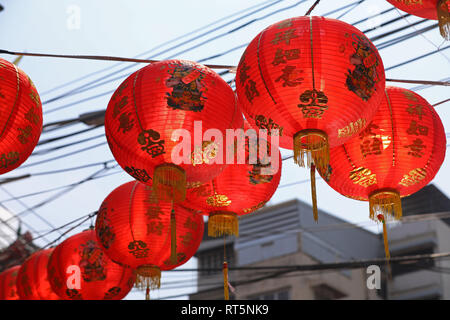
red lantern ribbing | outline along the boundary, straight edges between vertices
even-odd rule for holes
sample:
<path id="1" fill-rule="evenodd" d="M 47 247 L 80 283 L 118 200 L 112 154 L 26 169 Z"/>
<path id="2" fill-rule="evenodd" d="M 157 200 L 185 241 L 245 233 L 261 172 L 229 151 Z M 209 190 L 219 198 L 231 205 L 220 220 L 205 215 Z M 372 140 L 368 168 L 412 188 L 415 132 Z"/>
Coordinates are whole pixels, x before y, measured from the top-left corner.
<path id="1" fill-rule="evenodd" d="M 137 286 L 147 287 L 147 297 L 149 289 L 159 288 L 161 271 L 173 269 L 187 262 L 194 254 L 198 248 L 202 239 L 204 226 L 202 215 L 192 213 L 176 205 L 172 207 L 171 203 L 157 202 L 151 187 L 136 181 L 132 181 L 124 184 L 112 191 L 103 202 L 98 213 L 95 227 L 98 240 L 104 251 L 114 262 L 136 269 L 138 277 Z M 176 260 L 171 259 L 172 252 L 176 252 Z"/>
<path id="2" fill-rule="evenodd" d="M 279 22 L 268 27 L 254 38 L 245 51 L 238 66 L 236 78 L 236 90 L 246 118 L 252 126 L 267 129 L 279 129 L 280 146 L 294 150 L 294 161 L 301 166 L 305 166 L 305 155 L 307 167 L 312 167 L 312 176 L 316 167 L 320 171 L 327 170 L 329 159 L 329 148 L 340 145 L 359 132 L 369 123 L 375 113 L 382 98 L 385 86 L 385 75 L 382 60 L 376 48 L 362 32 L 349 24 L 333 19 L 321 17 L 297 17 Z M 317 220 L 317 206 L 313 205 L 315 216 Z"/>
<path id="3" fill-rule="evenodd" d="M 401 10 L 413 15 L 427 19 L 434 20 L 438 20 L 441 34 L 446 40 L 450 40 L 450 0 L 386 0 L 390 3 Z"/>
<path id="4" fill-rule="evenodd" d="M 384 221 L 391 216 L 399 220 L 402 215 L 400 198 L 413 194 L 429 183 L 435 176 L 444 160 L 446 149 L 446 135 L 439 116 L 431 105 L 419 95 L 409 90 L 395 87 L 387 87 L 384 98 L 377 113 L 370 124 L 357 136 L 340 146 L 330 151 L 330 166 L 328 171 L 321 176 L 336 191 L 345 196 L 358 200 L 369 201 L 370 211 L 370 218 L 383 223 L 386 246 L 386 255 L 389 257 Z"/>
<path id="5" fill-rule="evenodd" d="M 282 159 L 278 147 L 274 157 L 278 164 L 271 163 L 271 144 L 258 135 L 259 130 L 252 130 L 246 121 L 245 130 L 246 136 L 243 129 L 239 137 L 242 141 L 236 143 L 238 157 L 233 164 L 228 164 L 221 174 L 209 182 L 198 187 L 188 190 L 186 201 L 181 205 L 209 216 L 208 225 L 208 235 L 212 237 L 230 234 L 238 236 L 238 216 L 249 214 L 264 206 L 270 199 L 277 189 L 281 177 Z M 259 152 L 262 143 L 266 144 L 266 156 L 260 157 Z M 238 164 L 239 152 L 245 155 L 245 164 Z M 243 146 L 241 151 L 238 147 Z"/>
<path id="6" fill-rule="evenodd" d="M 60 300 L 59 296 L 52 290 L 50 283 L 48 279 L 47 268 L 48 260 L 54 248 L 48 248 L 50 249 L 41 250 L 32 254 L 21 266 L 16 281 L 17 290 L 21 300 Z"/>
<path id="7" fill-rule="evenodd" d="M 231 127 L 236 117 L 241 117 L 241 113 L 237 105 L 235 94 L 229 85 L 214 71 L 198 63 L 182 60 L 167 60 L 148 65 L 129 76 L 118 88 L 113 95 L 108 105 L 105 116 L 105 132 L 109 146 L 115 158 L 122 168 L 137 180 L 145 184 L 153 185 L 157 198 L 163 201 L 183 201 L 185 197 L 186 187 L 211 180 L 215 176 L 223 169 L 224 164 L 213 164 L 219 143 L 203 136 L 207 129 L 214 128 L 224 133 L 226 129 Z M 181 149 L 180 141 L 191 150 Z"/>
<path id="8" fill-rule="evenodd" d="M 42 110 L 40 98 L 36 89 L 30 78 L 21 70 L 13 64 L 0 58 L 0 104 L 2 108 L 0 115 L 0 175 L 9 172 L 20 166 L 31 154 L 38 142 L 42 129 Z"/>
<path id="9" fill-rule="evenodd" d="M 94 229 L 84 231 L 67 239 L 56 247 L 50 257 L 48 265 L 48 276 L 52 288 L 62 299 L 69 300 L 121 300 L 129 293 L 133 286 L 136 278 L 135 270 L 130 268 L 126 268 L 114 263 L 111 259 L 107 257 L 98 243 Z"/>
<path id="10" fill-rule="evenodd" d="M 19 298 L 17 291 L 16 282 L 17 277 L 19 269 L 20 269 L 20 265 L 9 268 L 1 273 L 0 274 L 0 300 L 18 300 Z"/>

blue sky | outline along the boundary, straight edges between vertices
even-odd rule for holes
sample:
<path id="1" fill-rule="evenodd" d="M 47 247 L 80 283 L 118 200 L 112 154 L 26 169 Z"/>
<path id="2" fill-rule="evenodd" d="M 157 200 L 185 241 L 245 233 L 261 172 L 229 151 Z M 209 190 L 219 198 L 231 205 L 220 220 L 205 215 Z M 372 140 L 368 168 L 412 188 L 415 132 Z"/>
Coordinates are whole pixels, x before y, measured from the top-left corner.
<path id="1" fill-rule="evenodd" d="M 246 43 L 268 25 L 287 18 L 304 14 L 314 1 L 286 0 L 282 1 L 216 0 L 175 1 L 61 0 L 0 0 L 5 9 L 0 15 L 0 48 L 14 51 L 135 57 L 167 42 L 171 42 L 141 57 L 156 59 L 179 58 L 198 61 Z M 125 66 L 132 67 L 113 76 L 123 75 L 120 79 L 78 94 L 43 105 L 44 124 L 75 117 L 83 113 L 105 109 L 111 93 L 55 111 L 52 110 L 80 100 L 114 90 L 126 76 L 144 65 L 138 64 L 68 59 L 24 57 L 19 66 L 31 77 L 41 95 L 41 100 L 46 101 L 87 83 Z M 119 168 L 109 170 L 118 174 L 84 183 L 65 195 L 34 210 L 56 227 L 96 210 L 104 199 L 115 187 L 131 179 Z M 105 142 L 103 127 L 39 148 L 35 151 L 95 136 L 100 138 L 43 155 L 34 155 L 20 168 L 3 176 L 3 178 L 59 169 L 108 160 L 113 158 L 106 144 L 62 159 L 28 167 L 32 163 Z M 100 165 L 82 170 L 37 176 L 0 186 L 0 201 L 26 194 L 77 182 L 101 169 Z M 368 204 L 344 198 L 332 190 L 323 181 L 318 180 L 317 190 L 319 207 L 347 221 L 360 224 L 376 233 L 379 228 L 368 220 Z M 444 43 L 436 28 L 414 38 L 380 50 L 385 68 L 449 45 Z M 450 51 L 443 51 L 413 63 L 387 71 L 386 78 L 403 79 L 439 80 L 449 77 Z M 351 23 L 391 8 L 389 2 L 378 0 L 365 0 L 339 19 Z M 274 204 L 294 198 L 310 203 L 310 189 L 309 182 L 278 189 L 270 203 Z M 280 186 L 308 179 L 308 171 L 295 165 L 291 159 L 284 162 Z M 25 210 L 24 204 L 29 207 L 38 204 L 59 191 L 14 201 L 2 202 L 11 212 L 18 213 Z M 416 91 L 432 104 L 449 98 L 449 88 L 435 86 Z M 445 194 L 450 195 L 450 165 L 447 159 L 433 182 Z M 322 0 L 313 12 L 320 15 L 358 1 L 353 0 Z M 244 47 L 202 63 L 237 65 Z M 395 10 L 357 25 L 361 31 L 400 16 L 400 11 Z M 371 37 L 419 21 L 416 17 L 410 16 L 390 25 L 367 33 Z M 52 228 L 30 212 L 22 216 L 23 221 L 41 232 Z M 87 128 L 83 123 L 43 134 L 41 140 L 66 134 Z M 436 107 L 446 130 L 450 132 L 450 102 Z M 162 297 L 191 291 L 195 288 L 189 285 L 185 290 L 161 290 L 153 295 Z M 186 278 L 195 284 L 194 274 L 185 276 L 177 273 L 163 277 L 163 282 Z M 184 41 L 233 20 L 238 20 L 197 40 Z M 102 70 L 97 74 L 55 90 L 59 85 Z M 375 42 L 377 46 L 389 40 L 414 30 L 410 29 Z M 231 33 L 238 26 L 263 16 L 267 17 Z M 203 26 L 207 27 L 179 40 L 171 41 Z M 128 298 L 143 299 L 143 293 L 132 292 Z M 329 16 L 336 19 L 347 11 L 350 7 Z M 200 43 L 225 32 L 228 33 L 206 44 Z M 419 29 L 436 22 L 430 21 L 415 27 Z M 72 231 L 69 236 L 87 227 L 90 223 Z M 248 13 L 264 6 L 269 7 L 254 14 Z M 418 85 L 388 84 L 411 88 Z M 55 239 L 59 234 L 55 231 L 47 240 Z M 195 267 L 196 263 L 193 259 L 185 267 Z M 181 45 L 177 49 L 166 50 L 177 43 Z M 42 246 L 47 243 L 43 238 L 36 242 Z M 15 57 L 0 55 L 11 62 Z M 283 155 L 290 155 L 292 151 L 282 150 Z M 186 50 L 194 45 L 201 45 L 191 50 Z M 221 23 L 210 25 L 221 18 Z M 241 11 L 240 15 L 226 18 Z M 281 11 L 271 15 L 276 9 Z"/>

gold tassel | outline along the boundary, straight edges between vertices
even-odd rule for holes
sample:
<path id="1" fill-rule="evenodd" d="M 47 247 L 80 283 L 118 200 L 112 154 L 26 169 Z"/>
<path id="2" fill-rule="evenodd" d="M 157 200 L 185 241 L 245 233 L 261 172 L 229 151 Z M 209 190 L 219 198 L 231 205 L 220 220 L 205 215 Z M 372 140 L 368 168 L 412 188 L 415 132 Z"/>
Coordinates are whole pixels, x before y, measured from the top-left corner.
<path id="1" fill-rule="evenodd" d="M 315 171 L 315 166 L 316 165 L 312 164 L 310 169 L 311 185 L 312 204 L 314 220 L 317 222 L 318 222 L 318 210 L 317 203 L 316 190 Z"/>
<path id="2" fill-rule="evenodd" d="M 320 172 L 327 172 L 329 161 L 329 147 L 327 134 L 321 130 L 307 129 L 297 132 L 294 136 L 294 143 L 293 147 L 294 151 L 294 162 L 300 166 L 310 168 L 313 162 Z M 305 166 L 305 156 L 307 161 Z"/>
<path id="3" fill-rule="evenodd" d="M 385 221 L 383 216 L 382 225 L 383 223 L 383 232 L 384 246 L 386 258 L 389 260 L 390 258 L 389 246 L 388 241 L 387 229 Z"/>
<path id="4" fill-rule="evenodd" d="M 225 300 L 229 300 L 229 296 L 228 279 L 228 266 L 226 261 L 224 261 L 223 264 L 223 270 L 224 288 L 224 298 Z"/>
<path id="5" fill-rule="evenodd" d="M 388 239 L 386 223 L 386 219 L 392 217 L 397 220 L 400 220 L 402 216 L 402 211 L 401 200 L 399 192 L 391 189 L 382 189 L 376 191 L 372 193 L 369 197 L 370 218 L 376 221 L 382 222 L 383 226 L 383 235 L 385 255 L 387 260 L 386 262 L 387 266 L 388 274 L 388 278 L 391 279 L 392 277 L 392 273 L 389 261 L 390 260 L 390 256 Z"/>
<path id="6" fill-rule="evenodd" d="M 146 291 L 146 300 L 150 300 L 150 288 L 151 287 L 147 286 Z"/>
<path id="7" fill-rule="evenodd" d="M 153 178 L 153 189 L 158 200 L 167 202 L 172 201 L 176 203 L 184 201 L 186 197 L 186 174 L 184 169 L 176 165 L 168 163 L 164 163 L 156 167 L 154 171 Z"/>
<path id="8" fill-rule="evenodd" d="M 177 251 L 176 226 L 176 221 L 175 212 L 172 204 L 171 216 L 170 214 L 170 216 L 171 244 L 171 250 L 170 263 L 173 265 L 177 264 Z"/>
<path id="9" fill-rule="evenodd" d="M 400 220 L 402 216 L 402 211 L 401 200 L 399 192 L 389 189 L 384 189 L 376 191 L 369 196 L 370 219 L 377 221 L 377 215 L 381 214 L 386 218 L 392 217 L 396 220 Z"/>
<path id="10" fill-rule="evenodd" d="M 222 211 L 218 211 L 210 213 L 208 221 L 208 236 L 213 237 L 217 237 L 223 235 L 234 235 L 238 238 L 239 232 L 238 216 L 232 212 Z"/>
<path id="11" fill-rule="evenodd" d="M 145 289 L 146 291 L 146 300 L 150 300 L 150 290 L 160 289 L 161 271 L 158 266 L 148 265 L 142 265 L 137 268 L 137 275 L 135 285 L 135 287 L 142 290 Z"/>
<path id="12" fill-rule="evenodd" d="M 390 255 L 389 248 L 387 231 L 386 222 L 383 214 L 379 214 L 377 217 L 380 222 L 381 220 L 383 227 L 383 235 L 384 245 L 385 255 L 387 260 L 386 262 L 388 275 L 388 279 L 392 280 L 392 272 L 389 261 L 390 259 Z"/>
<path id="13" fill-rule="evenodd" d="M 445 40 L 450 41 L 450 10 L 449 8 L 450 4 L 450 0 L 440 0 L 437 5 L 437 17 L 438 17 L 440 33 Z"/>

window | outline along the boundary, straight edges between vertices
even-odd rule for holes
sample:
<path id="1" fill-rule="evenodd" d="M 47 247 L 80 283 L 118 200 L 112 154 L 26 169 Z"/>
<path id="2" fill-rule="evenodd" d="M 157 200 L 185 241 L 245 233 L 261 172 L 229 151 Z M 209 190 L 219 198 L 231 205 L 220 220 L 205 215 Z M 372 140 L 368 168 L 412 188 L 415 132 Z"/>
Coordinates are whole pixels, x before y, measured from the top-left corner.
<path id="1" fill-rule="evenodd" d="M 391 263 L 392 273 L 393 277 L 412 272 L 429 269 L 435 266 L 434 259 L 429 259 L 427 260 L 423 260 L 419 262 L 399 263 Z M 393 257 L 407 256 L 414 255 L 421 255 L 430 254 L 434 253 L 433 247 L 425 247 L 427 248 L 415 249 L 410 251 L 404 252 L 401 254 L 393 255 Z"/>
<path id="2" fill-rule="evenodd" d="M 317 286 L 312 287 L 313 292 L 315 301 L 316 300 L 331 300 L 338 299 L 342 298 L 346 296 L 345 294 L 325 284 L 322 284 Z"/>
<path id="3" fill-rule="evenodd" d="M 223 247 L 220 247 L 220 249 L 211 250 L 204 252 L 199 255 L 199 268 L 204 269 L 218 269 L 216 270 L 205 270 L 201 271 L 201 275 L 210 275 L 220 273 L 223 265 L 224 260 L 224 256 Z M 234 266 L 234 254 L 232 246 L 226 246 L 226 253 L 227 261 L 229 266 Z"/>
<path id="4" fill-rule="evenodd" d="M 290 300 L 290 291 L 288 288 L 284 288 L 276 291 L 268 292 L 249 296 L 248 299 L 251 300 Z"/>

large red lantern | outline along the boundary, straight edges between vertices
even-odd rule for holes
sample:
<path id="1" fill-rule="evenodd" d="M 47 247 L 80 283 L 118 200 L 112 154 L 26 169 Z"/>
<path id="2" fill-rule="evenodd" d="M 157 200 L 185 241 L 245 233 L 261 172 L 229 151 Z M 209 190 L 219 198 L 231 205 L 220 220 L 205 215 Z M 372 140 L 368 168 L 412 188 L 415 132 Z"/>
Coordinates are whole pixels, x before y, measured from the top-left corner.
<path id="1" fill-rule="evenodd" d="M 0 115 L 0 175 L 8 172 L 20 166 L 31 154 L 38 142 L 42 129 L 42 110 L 40 98 L 36 89 L 30 78 L 21 70 L 13 64 L 0 58 L 0 104 L 2 108 Z"/>
<path id="2" fill-rule="evenodd" d="M 30 257 L 25 260 L 20 269 L 16 280 L 17 290 L 21 300 L 60 300 L 59 296 L 53 291 L 49 282 L 47 272 L 47 266 L 49 258 L 54 248 L 48 248 L 50 249 L 41 250 L 32 254 Z"/>
<path id="3" fill-rule="evenodd" d="M 281 176 L 282 158 L 277 147 L 275 157 L 278 165 L 271 164 L 271 144 L 258 135 L 259 130 L 254 130 L 246 123 L 244 129 L 248 135 L 244 135 L 244 130 L 238 139 L 242 139 L 242 151 L 245 155 L 245 164 L 239 164 L 236 158 L 234 164 L 228 164 L 221 174 L 209 182 L 201 185 L 188 191 L 186 201 L 180 205 L 209 216 L 208 223 L 208 235 L 212 237 L 230 234 L 238 236 L 238 216 L 249 214 L 264 206 L 270 199 L 277 189 Z M 265 160 L 259 154 L 260 143 L 266 145 Z M 237 140 L 236 147 L 240 144 Z"/>
<path id="4" fill-rule="evenodd" d="M 213 128 L 224 134 L 226 128 L 231 128 L 238 117 L 242 118 L 241 112 L 237 105 L 235 94 L 229 85 L 214 71 L 198 63 L 182 60 L 167 60 L 148 65 L 129 76 L 118 88 L 113 95 L 108 105 L 105 116 L 105 130 L 108 143 L 115 158 L 122 168 L 137 180 L 145 184 L 152 185 L 159 200 L 180 202 L 184 199 L 187 186 L 209 181 L 223 169 L 224 165 L 213 162 L 219 148 L 224 148 L 219 141 L 203 135 L 207 130 Z M 180 150 L 180 142 L 190 150 Z"/>
<path id="5" fill-rule="evenodd" d="M 252 126 L 270 130 L 277 129 L 280 137 L 280 147 L 294 149 L 294 161 L 301 166 L 305 166 L 304 156 L 308 157 L 305 165 L 312 168 L 311 172 L 312 178 L 316 167 L 322 171 L 327 169 L 329 160 L 329 148 L 340 145 L 359 132 L 369 123 L 375 113 L 382 98 L 385 85 L 385 75 L 382 60 L 376 48 L 364 34 L 353 26 L 338 20 L 321 17 L 297 17 L 279 22 L 268 27 L 255 37 L 244 52 L 237 69 L 236 88 L 243 111 Z M 317 220 L 317 208 L 313 192 L 313 204 L 315 217 Z"/>
<path id="6" fill-rule="evenodd" d="M 138 280 L 137 284 L 149 288 L 159 288 L 161 271 L 173 269 L 187 262 L 194 254 L 198 248 L 203 236 L 204 225 L 202 215 L 193 213 L 176 205 L 173 206 L 169 203 L 157 202 L 151 187 L 136 181 L 132 181 L 124 184 L 112 191 L 103 202 L 98 213 L 95 227 L 99 243 L 110 258 L 115 262 L 124 266 L 128 266 L 137 270 Z M 176 251 L 175 261 L 172 255 Z"/>
<path id="7" fill-rule="evenodd" d="M 50 257 L 48 265 L 48 270 L 49 280 L 54 292 L 58 294 L 62 299 L 71 300 L 120 300 L 126 296 L 133 287 L 136 277 L 135 271 L 133 269 L 120 266 L 107 257 L 98 243 L 94 229 L 84 231 L 67 239 L 56 247 Z"/>
<path id="8" fill-rule="evenodd" d="M 384 220 L 392 216 L 396 219 L 400 219 L 402 215 L 400 198 L 413 194 L 429 183 L 437 173 L 444 159 L 446 150 L 446 135 L 439 116 L 431 105 L 419 95 L 409 90 L 395 87 L 387 87 L 384 98 L 377 113 L 370 124 L 361 133 L 344 144 L 330 151 L 330 166 L 328 171 L 322 174 L 325 181 L 335 190 L 345 196 L 358 200 L 369 201 L 370 211 L 370 218 L 383 223 L 386 241 L 386 231 Z M 386 242 L 386 255 L 389 256 Z"/>
<path id="9" fill-rule="evenodd" d="M 18 300 L 19 298 L 17 291 L 16 282 L 17 277 L 19 269 L 20 269 L 20 265 L 9 268 L 1 273 L 0 274 L 0 300 Z"/>
<path id="10" fill-rule="evenodd" d="M 401 10 L 413 15 L 424 18 L 432 20 L 438 20 L 441 34 L 446 40 L 450 40 L 450 0 L 386 0 L 390 3 Z"/>

